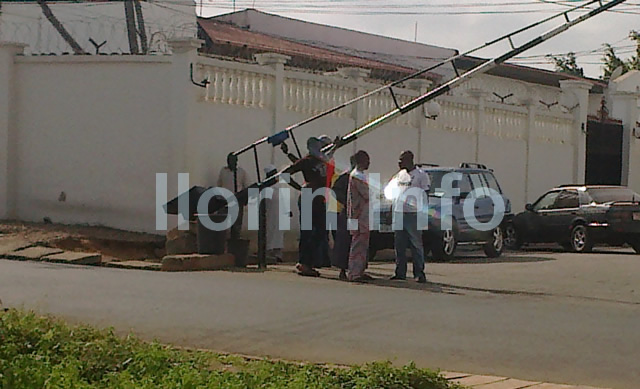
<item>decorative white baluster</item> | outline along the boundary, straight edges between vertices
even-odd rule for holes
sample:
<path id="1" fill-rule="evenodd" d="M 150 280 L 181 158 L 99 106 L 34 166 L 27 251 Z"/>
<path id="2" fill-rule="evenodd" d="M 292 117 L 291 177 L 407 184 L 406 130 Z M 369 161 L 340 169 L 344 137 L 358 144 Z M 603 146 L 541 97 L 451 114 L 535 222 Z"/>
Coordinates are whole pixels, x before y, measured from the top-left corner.
<path id="1" fill-rule="evenodd" d="M 250 79 L 250 74 L 246 72 L 243 72 L 243 83 L 242 104 L 247 107 L 251 106 Z"/>
<path id="2" fill-rule="evenodd" d="M 215 92 L 214 85 L 211 84 L 211 82 L 206 85 L 205 101 L 210 101 L 210 95 Z M 207 70 L 206 73 L 206 79 L 210 80 L 211 81 L 212 80 L 212 76 L 210 70 Z"/>
<path id="3" fill-rule="evenodd" d="M 234 104 L 239 105 L 243 105 L 244 95 L 243 93 L 244 89 L 244 72 L 238 71 L 236 73 L 236 93 L 235 97 Z"/>

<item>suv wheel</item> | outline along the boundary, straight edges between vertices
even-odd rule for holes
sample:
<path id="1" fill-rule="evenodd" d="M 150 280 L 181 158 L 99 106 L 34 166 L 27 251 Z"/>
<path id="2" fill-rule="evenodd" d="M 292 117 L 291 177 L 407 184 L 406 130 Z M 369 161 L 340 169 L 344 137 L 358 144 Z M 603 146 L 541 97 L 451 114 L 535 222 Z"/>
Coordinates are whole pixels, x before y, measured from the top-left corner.
<path id="1" fill-rule="evenodd" d="M 574 252 L 581 253 L 589 252 L 593 249 L 593 244 L 590 237 L 586 226 L 581 224 L 575 226 L 572 230 L 570 239 L 572 249 Z"/>
<path id="2" fill-rule="evenodd" d="M 519 239 L 514 223 L 508 223 L 505 227 L 503 232 L 504 240 L 504 246 L 509 249 L 518 250 L 522 247 L 523 243 L 521 239 Z"/>
<path id="3" fill-rule="evenodd" d="M 502 253 L 504 246 L 504 237 L 503 232 L 501 226 L 492 231 L 491 239 L 484 247 L 484 251 L 488 258 L 495 258 L 499 257 Z"/>
<path id="4" fill-rule="evenodd" d="M 636 238 L 636 239 L 629 242 L 629 243 L 633 249 L 634 249 L 637 254 L 640 254 L 640 238 Z"/>
<path id="5" fill-rule="evenodd" d="M 457 239 L 456 234 L 454 228 L 449 230 L 445 230 L 440 233 L 438 239 L 434 239 L 432 245 L 432 249 L 433 257 L 437 260 L 450 260 L 454 258 L 454 256 L 457 244 Z"/>

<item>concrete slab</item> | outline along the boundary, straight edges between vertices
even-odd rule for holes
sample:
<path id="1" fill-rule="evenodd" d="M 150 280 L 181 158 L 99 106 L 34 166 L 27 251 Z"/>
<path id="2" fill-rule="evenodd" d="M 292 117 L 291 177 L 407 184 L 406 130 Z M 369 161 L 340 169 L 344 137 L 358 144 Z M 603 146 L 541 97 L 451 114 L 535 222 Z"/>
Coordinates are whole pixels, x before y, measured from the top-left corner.
<path id="1" fill-rule="evenodd" d="M 599 388 L 590 386 L 578 385 L 580 386 L 574 386 L 570 388 L 572 389 L 611 389 L 609 388 Z"/>
<path id="2" fill-rule="evenodd" d="M 75 252 L 67 251 L 58 254 L 48 255 L 42 258 L 42 260 L 50 262 L 63 263 L 83 265 L 100 265 L 102 261 L 102 255 L 99 253 L 93 253 Z"/>
<path id="3" fill-rule="evenodd" d="M 54 248 L 42 247 L 38 246 L 36 247 L 31 247 L 23 249 L 10 252 L 5 255 L 7 257 L 12 259 L 25 260 L 40 260 L 44 257 L 49 255 L 62 253 L 64 250 Z"/>
<path id="4" fill-rule="evenodd" d="M 531 388 L 540 383 L 540 382 L 523 381 L 511 378 L 504 381 L 474 386 L 472 388 L 483 389 L 518 389 Z"/>
<path id="5" fill-rule="evenodd" d="M 231 254 L 213 255 L 192 254 L 188 255 L 175 255 L 165 256 L 162 261 L 162 271 L 194 271 L 217 270 L 232 268 L 235 262 L 235 257 Z"/>
<path id="6" fill-rule="evenodd" d="M 455 372 L 445 371 L 441 371 L 440 374 L 441 375 L 445 378 L 449 380 L 457 379 L 471 376 L 471 374 L 465 373 Z"/>
<path id="7" fill-rule="evenodd" d="M 452 381 L 464 386 L 476 387 L 476 386 L 494 383 L 507 380 L 508 378 L 504 377 L 481 375 L 472 375 L 467 377 L 452 380 Z"/>
<path id="8" fill-rule="evenodd" d="M 103 264 L 107 267 L 120 268 L 127 269 L 146 270 L 157 271 L 161 270 L 161 264 L 157 262 L 137 261 L 116 261 L 112 262 L 108 262 Z"/>
<path id="9" fill-rule="evenodd" d="M 5 255 L 11 252 L 19 250 L 27 247 L 32 245 L 32 243 L 25 239 L 19 237 L 11 236 L 3 236 L 0 240 L 0 257 Z"/>
<path id="10" fill-rule="evenodd" d="M 569 385 L 559 384 L 545 383 L 541 383 L 526 389 L 577 389 L 577 387 Z"/>

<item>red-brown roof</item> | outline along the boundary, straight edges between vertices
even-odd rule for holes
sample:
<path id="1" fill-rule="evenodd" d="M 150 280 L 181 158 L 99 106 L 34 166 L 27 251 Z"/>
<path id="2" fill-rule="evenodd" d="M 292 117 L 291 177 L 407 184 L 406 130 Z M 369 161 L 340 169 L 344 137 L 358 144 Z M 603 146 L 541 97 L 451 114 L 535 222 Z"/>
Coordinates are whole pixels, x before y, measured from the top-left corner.
<path id="1" fill-rule="evenodd" d="M 198 22 L 213 44 L 225 44 L 240 47 L 244 47 L 263 52 L 275 52 L 292 56 L 300 56 L 322 61 L 331 62 L 345 66 L 349 66 L 383 70 L 402 73 L 412 73 L 414 69 L 344 54 L 325 49 L 290 41 L 282 38 L 267 35 L 246 30 L 230 24 L 210 19 L 199 18 Z"/>

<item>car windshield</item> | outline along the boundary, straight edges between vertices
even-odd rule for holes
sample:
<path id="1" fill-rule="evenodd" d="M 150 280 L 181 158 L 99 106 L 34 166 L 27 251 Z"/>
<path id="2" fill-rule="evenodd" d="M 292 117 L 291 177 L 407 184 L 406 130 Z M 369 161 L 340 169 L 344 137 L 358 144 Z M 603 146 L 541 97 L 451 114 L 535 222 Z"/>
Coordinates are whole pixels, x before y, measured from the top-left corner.
<path id="1" fill-rule="evenodd" d="M 594 202 L 600 204 L 620 201 L 624 201 L 631 202 L 640 201 L 640 195 L 627 188 L 591 188 L 586 191 Z"/>

